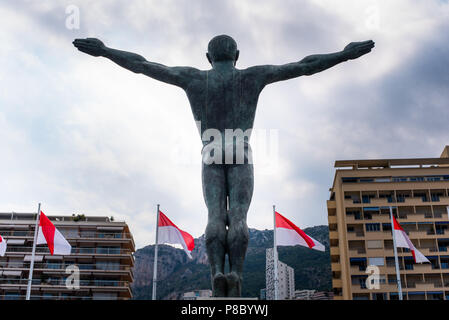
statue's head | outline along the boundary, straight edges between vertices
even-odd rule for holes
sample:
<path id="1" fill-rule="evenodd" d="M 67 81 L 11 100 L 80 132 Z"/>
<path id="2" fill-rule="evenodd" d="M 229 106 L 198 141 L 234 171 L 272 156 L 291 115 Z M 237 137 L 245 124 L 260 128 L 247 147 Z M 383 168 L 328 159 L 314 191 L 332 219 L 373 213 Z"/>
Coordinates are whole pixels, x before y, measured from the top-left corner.
<path id="1" fill-rule="evenodd" d="M 237 44 L 235 40 L 231 37 L 227 35 L 219 35 L 210 40 L 208 47 L 208 51 L 206 54 L 208 60 L 211 64 L 218 61 L 234 61 L 234 66 L 239 56 L 239 50 L 237 50 Z"/>

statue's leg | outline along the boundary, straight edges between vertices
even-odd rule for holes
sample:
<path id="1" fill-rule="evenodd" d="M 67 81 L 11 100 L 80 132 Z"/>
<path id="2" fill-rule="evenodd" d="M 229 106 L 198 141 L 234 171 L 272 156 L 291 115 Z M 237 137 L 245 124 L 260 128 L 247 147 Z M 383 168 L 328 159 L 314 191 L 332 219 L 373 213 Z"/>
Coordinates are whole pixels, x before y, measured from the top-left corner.
<path id="1" fill-rule="evenodd" d="M 227 241 L 230 269 L 230 273 L 226 275 L 228 287 L 228 296 L 241 296 L 241 285 L 244 260 L 248 244 L 249 236 L 248 229 L 246 221 L 247 217 L 247 212 L 249 208 L 253 192 L 254 177 L 252 164 L 235 164 L 229 166 L 227 172 L 227 179 L 229 191 L 229 205 Z"/>
<path id="2" fill-rule="evenodd" d="M 224 274 L 224 270 L 226 250 L 226 184 L 224 166 L 216 164 L 203 164 L 202 171 L 203 194 L 208 210 L 208 220 L 205 235 L 206 249 L 211 269 L 213 295 L 216 297 L 222 297 L 227 296 L 227 283 Z"/>

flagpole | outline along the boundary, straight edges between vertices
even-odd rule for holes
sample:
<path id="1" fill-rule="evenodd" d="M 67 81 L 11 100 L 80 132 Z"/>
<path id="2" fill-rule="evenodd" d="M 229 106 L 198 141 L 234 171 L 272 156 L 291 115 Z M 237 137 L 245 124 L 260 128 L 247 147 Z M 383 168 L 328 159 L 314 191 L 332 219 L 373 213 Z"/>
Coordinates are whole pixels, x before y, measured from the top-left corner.
<path id="1" fill-rule="evenodd" d="M 278 258 L 277 251 L 276 232 L 276 216 L 275 205 L 273 205 L 273 219 L 274 225 L 273 234 L 274 238 L 273 247 L 273 253 L 274 273 L 274 300 L 278 300 L 278 281 L 279 283 L 278 274 Z"/>
<path id="2" fill-rule="evenodd" d="M 158 251 L 158 230 L 159 218 L 159 214 L 160 210 L 159 209 L 160 205 L 158 203 L 157 206 L 157 210 L 156 233 L 156 237 L 155 250 L 154 259 L 153 278 L 152 298 L 152 300 L 156 300 L 156 293 L 157 275 L 157 271 Z"/>
<path id="3" fill-rule="evenodd" d="M 32 251 L 30 266 L 28 282 L 27 285 L 26 300 L 30 300 L 31 290 L 32 281 L 34 265 L 37 237 L 38 233 L 39 223 L 41 203 L 38 204 L 37 218 L 36 216 L 35 228 L 33 244 Z"/>
<path id="4" fill-rule="evenodd" d="M 395 259 L 395 263 L 397 282 L 398 292 L 399 296 L 399 300 L 403 300 L 402 289 L 400 276 L 400 272 L 398 258 L 396 243 L 394 228 L 393 215 L 392 208 L 390 205 L 389 210 L 390 210 L 391 230 L 392 228 L 393 243 Z"/>

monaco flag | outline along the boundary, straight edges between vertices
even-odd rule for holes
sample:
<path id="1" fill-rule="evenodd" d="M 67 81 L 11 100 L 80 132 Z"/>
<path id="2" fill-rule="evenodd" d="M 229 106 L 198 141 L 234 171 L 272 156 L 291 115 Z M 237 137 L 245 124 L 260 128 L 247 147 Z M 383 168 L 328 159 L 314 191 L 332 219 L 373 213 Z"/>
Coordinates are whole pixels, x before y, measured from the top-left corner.
<path id="1" fill-rule="evenodd" d="M 50 251 L 51 255 L 55 254 L 60 255 L 69 255 L 71 252 L 71 246 L 61 233 L 59 231 L 41 210 L 39 224 L 38 235 L 36 244 L 47 244 Z"/>
<path id="2" fill-rule="evenodd" d="M 5 239 L 0 235 L 0 256 L 4 256 L 7 248 L 7 243 Z"/>
<path id="3" fill-rule="evenodd" d="M 299 245 L 311 248 L 320 251 L 325 251 L 325 247 L 321 243 L 304 233 L 300 228 L 295 225 L 289 220 L 277 212 L 275 212 L 276 230 L 276 245 L 281 246 L 290 246 Z"/>
<path id="4" fill-rule="evenodd" d="M 158 243 L 180 244 L 190 259 L 192 259 L 191 252 L 194 248 L 194 240 L 192 236 L 188 233 L 178 228 L 166 215 L 159 211 L 158 234 Z"/>
<path id="5" fill-rule="evenodd" d="M 394 232 L 396 247 L 408 248 L 411 252 L 414 259 L 415 263 L 419 263 L 430 262 L 420 251 L 418 251 L 410 240 L 406 233 L 397 221 L 393 215 Z"/>

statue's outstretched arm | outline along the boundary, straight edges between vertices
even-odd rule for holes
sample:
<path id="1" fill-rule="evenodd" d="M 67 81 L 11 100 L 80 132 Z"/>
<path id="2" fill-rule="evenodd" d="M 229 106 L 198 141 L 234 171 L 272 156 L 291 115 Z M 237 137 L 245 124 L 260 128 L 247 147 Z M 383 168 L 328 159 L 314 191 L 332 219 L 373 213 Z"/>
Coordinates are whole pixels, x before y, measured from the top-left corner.
<path id="1" fill-rule="evenodd" d="M 374 46 L 374 42 L 370 40 L 362 42 L 353 42 L 346 46 L 343 51 L 327 54 L 320 54 L 308 56 L 300 61 L 282 65 L 273 65 L 257 66 L 252 68 L 257 70 L 258 77 L 260 77 L 264 85 L 275 82 L 286 80 L 305 75 L 311 75 L 325 70 L 345 61 L 355 59 L 370 52 Z"/>
<path id="2" fill-rule="evenodd" d="M 161 64 L 148 61 L 143 57 L 137 54 L 120 50 L 109 48 L 104 45 L 103 42 L 95 38 L 89 38 L 85 39 L 76 39 L 72 42 L 77 49 L 92 56 L 100 56 L 105 57 L 116 63 L 122 67 L 136 73 L 144 74 L 150 77 L 163 82 L 179 86 L 183 88 L 189 83 L 193 72 L 198 71 L 197 69 L 189 67 L 169 67 Z"/>

